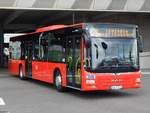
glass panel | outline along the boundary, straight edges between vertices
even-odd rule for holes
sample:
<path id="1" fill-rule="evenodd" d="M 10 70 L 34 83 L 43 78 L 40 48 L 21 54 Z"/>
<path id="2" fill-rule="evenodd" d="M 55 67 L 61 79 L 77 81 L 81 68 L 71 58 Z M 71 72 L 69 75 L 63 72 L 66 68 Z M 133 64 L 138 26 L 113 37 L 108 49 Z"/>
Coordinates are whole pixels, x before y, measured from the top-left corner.
<path id="1" fill-rule="evenodd" d="M 78 86 L 81 82 L 81 56 L 80 52 L 81 54 L 80 48 L 80 44 L 81 40 L 80 42 L 81 38 L 80 37 L 76 37 L 75 41 L 75 45 L 74 49 L 75 53 L 74 57 L 75 57 L 74 63 L 75 65 L 75 77 L 76 81 L 75 79 L 76 84 L 78 84 Z"/>
<path id="2" fill-rule="evenodd" d="M 131 27 L 130 25 L 116 24 L 88 24 L 87 28 L 89 33 L 91 37 L 101 37 L 105 38 L 103 37 L 108 38 L 113 37 L 117 38 L 115 37 L 119 37 L 130 38 L 128 37 L 132 38 L 130 37 L 134 38 L 133 37 L 135 38 L 136 36 L 136 32 L 135 25 L 133 28 L 133 26 Z"/>
<path id="3" fill-rule="evenodd" d="M 40 59 L 39 54 L 39 40 L 38 37 L 35 41 L 34 39 L 34 55 L 33 60 L 39 60 Z"/>
<path id="4" fill-rule="evenodd" d="M 63 41 L 64 43 L 63 38 L 63 37 L 56 36 L 58 37 L 56 37 L 53 35 L 52 34 L 49 40 L 48 55 L 48 59 L 51 61 L 61 62 L 65 62 L 65 47 Z"/>
<path id="5" fill-rule="evenodd" d="M 100 72 L 118 72 L 129 71 L 133 71 L 138 70 L 139 67 L 138 62 L 137 45 L 137 40 L 132 38 L 128 39 L 114 39 L 96 38 L 92 38 L 91 41 L 91 51 L 90 54 L 92 55 L 87 57 L 91 60 L 88 62 L 92 62 L 89 64 L 92 64 L 91 67 L 89 65 L 85 66 L 89 68 L 93 71 Z"/>
<path id="6" fill-rule="evenodd" d="M 48 53 L 47 55 L 48 51 L 48 37 L 49 37 L 48 33 L 44 33 L 42 36 L 41 38 L 40 36 L 40 42 L 39 55 L 40 59 L 45 61 L 46 59 L 47 61 L 48 56 L 47 58 Z"/>
<path id="7" fill-rule="evenodd" d="M 81 40 L 80 36 L 77 36 L 74 35 L 67 37 L 66 46 L 66 56 L 67 72 L 67 76 L 68 84 L 72 86 L 81 87 L 81 55 L 80 44 Z"/>
<path id="8" fill-rule="evenodd" d="M 11 55 L 10 55 L 12 59 L 16 59 L 16 60 L 21 58 L 21 42 L 17 41 L 15 42 L 11 42 L 10 45 L 10 50 L 11 54 L 10 52 Z"/>

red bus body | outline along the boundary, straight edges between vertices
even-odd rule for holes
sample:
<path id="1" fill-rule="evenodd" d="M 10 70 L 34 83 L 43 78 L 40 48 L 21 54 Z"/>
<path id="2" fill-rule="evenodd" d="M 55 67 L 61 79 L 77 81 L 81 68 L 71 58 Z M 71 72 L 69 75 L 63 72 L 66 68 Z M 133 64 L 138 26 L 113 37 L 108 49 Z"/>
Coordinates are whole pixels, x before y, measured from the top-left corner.
<path id="1" fill-rule="evenodd" d="M 118 76 L 113 76 L 115 75 L 111 73 L 93 73 L 96 75 L 96 77 L 95 84 L 86 84 L 86 77 L 87 73 L 89 75 L 94 74 L 84 71 L 84 68 L 82 71 L 82 89 L 83 91 L 98 90 L 109 90 L 111 86 L 115 86 L 122 85 L 124 89 L 135 88 L 140 88 L 141 86 L 141 82 L 135 80 L 138 78 L 141 78 L 141 73 L 139 72 L 129 72 L 121 74 Z M 35 79 L 50 83 L 53 83 L 53 72 L 55 68 L 60 68 L 63 75 L 63 86 L 66 87 L 67 87 L 66 82 L 66 65 L 64 64 L 44 62 L 45 63 L 37 62 L 33 62 L 32 65 L 34 68 L 32 74 L 33 75 L 33 79 Z M 9 69 L 10 73 L 14 75 L 18 75 L 19 71 L 19 65 L 22 65 L 24 68 L 24 76 L 25 74 L 25 65 L 24 61 L 20 60 L 9 60 Z M 37 71 L 35 68 L 37 68 L 33 65 L 38 64 L 39 64 L 39 67 L 42 67 Z M 51 69 L 46 68 L 48 67 L 51 67 Z M 112 81 L 115 80 L 117 81 Z"/>
<path id="2" fill-rule="evenodd" d="M 66 63 L 57 62 L 45 61 L 40 61 L 32 60 L 31 67 L 32 67 L 32 71 L 31 72 L 32 76 L 28 78 L 30 78 L 42 81 L 53 84 L 54 82 L 54 74 L 56 69 L 58 69 L 60 71 L 62 78 L 62 86 L 64 87 L 68 87 L 78 89 L 82 91 L 86 91 L 103 90 L 123 89 L 135 88 L 139 88 L 141 87 L 141 83 L 140 78 L 141 78 L 141 74 L 140 70 L 133 72 L 124 72 L 116 73 L 104 72 L 106 73 L 91 72 L 87 71 L 84 67 L 84 50 L 85 44 L 83 38 L 81 38 L 80 43 L 80 47 L 81 51 L 80 52 L 81 62 L 80 83 L 80 87 L 77 87 L 68 85 L 67 78 L 67 67 Z M 32 35 L 36 34 L 50 31 L 54 31 L 61 30 L 69 28 L 81 28 L 81 30 L 84 26 L 84 23 L 79 24 L 70 26 L 62 26 L 64 25 L 48 27 L 38 29 L 36 32 L 21 36 L 15 37 L 12 38 L 12 41 L 20 39 L 25 36 Z M 14 75 L 18 75 L 19 73 L 20 66 L 22 67 L 23 71 L 23 76 L 25 76 L 27 75 L 26 70 L 26 60 L 24 59 L 14 59 L 10 58 L 9 61 L 9 69 L 10 73 Z M 87 76 L 90 76 L 93 75 L 95 76 L 91 78 Z M 119 88 L 117 87 L 120 86 Z"/>

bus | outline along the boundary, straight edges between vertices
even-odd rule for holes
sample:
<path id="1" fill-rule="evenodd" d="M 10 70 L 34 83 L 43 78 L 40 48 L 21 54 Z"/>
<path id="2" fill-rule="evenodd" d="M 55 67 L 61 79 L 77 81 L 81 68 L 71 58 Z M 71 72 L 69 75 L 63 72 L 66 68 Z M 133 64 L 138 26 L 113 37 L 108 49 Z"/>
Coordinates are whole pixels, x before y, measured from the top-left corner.
<path id="1" fill-rule="evenodd" d="M 136 25 L 127 24 L 111 23 L 78 23 L 80 24 L 68 25 L 54 25 L 37 29 L 35 32 L 28 33 L 24 35 L 13 37 L 10 40 L 10 48 L 9 69 L 10 73 L 14 75 L 18 75 L 20 79 L 30 78 L 46 82 L 50 84 L 54 84 L 58 91 L 63 91 L 67 88 L 71 88 L 83 91 L 109 90 L 115 90 L 135 88 L 141 88 L 141 74 L 139 62 L 139 54 L 142 50 L 141 36 L 138 29 Z"/>

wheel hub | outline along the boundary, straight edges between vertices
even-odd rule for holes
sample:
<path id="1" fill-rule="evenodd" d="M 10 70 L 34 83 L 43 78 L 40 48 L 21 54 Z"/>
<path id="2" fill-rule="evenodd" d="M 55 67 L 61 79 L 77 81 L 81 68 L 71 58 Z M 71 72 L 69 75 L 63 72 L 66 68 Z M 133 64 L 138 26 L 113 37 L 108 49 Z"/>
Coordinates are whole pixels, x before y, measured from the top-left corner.
<path id="1" fill-rule="evenodd" d="M 56 85 L 57 87 L 61 86 L 61 76 L 59 74 L 56 78 Z"/>

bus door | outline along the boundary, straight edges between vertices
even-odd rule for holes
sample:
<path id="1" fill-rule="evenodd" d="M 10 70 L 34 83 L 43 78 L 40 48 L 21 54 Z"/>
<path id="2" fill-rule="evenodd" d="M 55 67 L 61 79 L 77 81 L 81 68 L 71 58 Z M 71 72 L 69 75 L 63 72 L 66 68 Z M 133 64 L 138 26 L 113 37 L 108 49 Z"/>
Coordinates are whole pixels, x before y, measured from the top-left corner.
<path id="1" fill-rule="evenodd" d="M 33 78 L 44 81 L 49 79 L 48 73 L 47 70 L 48 72 L 47 62 L 48 58 L 47 60 L 48 56 L 47 58 L 48 50 L 48 35 L 44 33 L 41 33 L 34 41 L 34 56 L 33 58 L 34 60 L 32 64 L 33 68 L 32 67 L 33 71 L 32 69 Z"/>
<path id="2" fill-rule="evenodd" d="M 79 88 L 81 87 L 81 53 L 80 44 L 81 36 L 69 36 L 68 38 L 67 36 L 66 49 L 66 56 L 67 72 L 67 85 L 70 86 L 76 87 Z"/>
<path id="3" fill-rule="evenodd" d="M 48 67 L 47 60 L 48 62 L 48 40 L 49 34 L 47 33 L 42 33 L 39 38 L 39 60 L 40 62 L 38 64 L 38 69 L 39 67 L 38 71 L 40 79 L 44 81 L 47 80 L 49 80 Z"/>
<path id="4" fill-rule="evenodd" d="M 25 63 L 26 67 L 25 65 L 26 69 L 26 75 L 27 77 L 31 77 L 32 75 L 32 62 L 33 50 L 33 46 L 32 41 L 27 41 L 25 44 Z"/>

